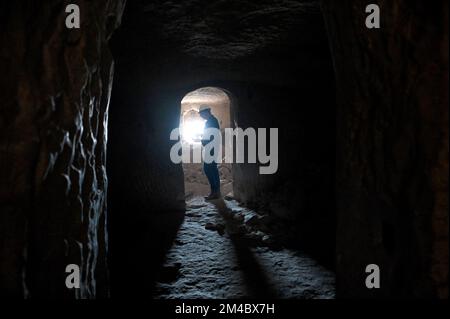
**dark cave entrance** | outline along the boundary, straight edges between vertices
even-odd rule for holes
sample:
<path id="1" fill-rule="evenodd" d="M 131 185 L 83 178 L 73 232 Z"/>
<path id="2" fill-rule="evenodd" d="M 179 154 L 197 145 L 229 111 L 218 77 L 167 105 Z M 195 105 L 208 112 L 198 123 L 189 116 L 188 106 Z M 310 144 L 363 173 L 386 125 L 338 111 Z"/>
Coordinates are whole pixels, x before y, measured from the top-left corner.
<path id="1" fill-rule="evenodd" d="M 187 163 L 183 163 L 185 197 L 187 201 L 195 197 L 204 196 L 208 195 L 209 191 L 209 185 L 206 177 L 203 171 L 203 167 L 202 163 L 198 163 L 200 159 L 194 160 L 197 154 L 201 154 L 201 144 L 200 140 L 202 135 L 205 121 L 199 116 L 198 111 L 201 105 L 207 105 L 211 107 L 212 114 L 218 119 L 222 136 L 224 136 L 225 128 L 232 128 L 231 113 L 231 100 L 228 95 L 223 89 L 212 87 L 202 87 L 185 95 L 181 102 L 180 126 L 181 140 L 184 148 L 189 149 L 190 155 L 190 161 Z M 233 189 L 232 163 L 225 163 L 225 156 L 223 153 L 221 162 L 218 166 L 220 177 L 221 191 L 223 195 L 231 194 Z M 222 149 L 224 149 L 224 144 L 225 140 L 223 139 Z"/>

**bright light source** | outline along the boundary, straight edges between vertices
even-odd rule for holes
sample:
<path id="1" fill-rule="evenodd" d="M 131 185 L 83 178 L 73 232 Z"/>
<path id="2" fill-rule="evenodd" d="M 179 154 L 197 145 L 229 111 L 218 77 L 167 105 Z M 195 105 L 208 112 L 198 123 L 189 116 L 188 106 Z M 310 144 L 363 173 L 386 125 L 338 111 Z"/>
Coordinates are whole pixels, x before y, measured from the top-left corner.
<path id="1" fill-rule="evenodd" d="M 205 122 L 204 120 L 194 119 L 187 119 L 180 128 L 182 140 L 190 144 L 199 143 L 200 143 L 203 133 Z"/>

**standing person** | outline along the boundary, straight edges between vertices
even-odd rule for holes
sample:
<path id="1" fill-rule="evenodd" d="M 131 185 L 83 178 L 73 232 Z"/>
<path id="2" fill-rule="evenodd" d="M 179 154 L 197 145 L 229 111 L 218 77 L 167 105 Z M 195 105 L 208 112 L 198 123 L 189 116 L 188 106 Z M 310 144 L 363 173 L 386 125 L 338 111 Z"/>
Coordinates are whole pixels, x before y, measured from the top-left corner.
<path id="1" fill-rule="evenodd" d="M 217 199 L 221 198 L 220 187 L 220 178 L 216 160 L 209 163 L 204 162 L 204 172 L 208 179 L 211 189 L 211 191 L 209 195 L 205 197 L 206 200 L 210 200 Z M 220 130 L 220 126 L 218 121 L 216 117 L 211 113 L 211 108 L 206 105 L 202 105 L 199 109 L 199 114 L 202 118 L 206 120 L 205 127 L 205 131 L 212 128 Z M 205 133 L 202 142 L 203 147 L 204 146 L 211 142 L 213 138 L 209 139 L 205 139 Z"/>

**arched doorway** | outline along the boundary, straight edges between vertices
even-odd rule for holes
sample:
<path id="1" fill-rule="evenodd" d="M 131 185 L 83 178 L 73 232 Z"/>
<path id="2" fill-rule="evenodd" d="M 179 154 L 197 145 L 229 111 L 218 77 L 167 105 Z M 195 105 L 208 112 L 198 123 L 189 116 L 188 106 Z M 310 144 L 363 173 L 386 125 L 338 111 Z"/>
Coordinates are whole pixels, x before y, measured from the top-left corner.
<path id="1" fill-rule="evenodd" d="M 231 101 L 228 95 L 224 90 L 214 87 L 202 87 L 185 95 L 181 102 L 180 127 L 181 138 L 184 148 L 190 150 L 192 159 L 195 154 L 200 154 L 201 144 L 201 139 L 204 127 L 205 121 L 199 116 L 198 111 L 201 105 L 207 105 L 211 107 L 212 114 L 218 119 L 222 134 L 226 128 L 232 127 L 231 120 Z M 204 196 L 209 193 L 209 185 L 206 177 L 203 172 L 203 167 L 201 163 L 191 161 L 191 163 L 183 163 L 185 194 L 186 201 L 195 197 Z M 223 161 L 218 166 L 220 174 L 222 195 L 226 195 L 232 192 L 233 185 L 232 170 L 232 165 Z"/>

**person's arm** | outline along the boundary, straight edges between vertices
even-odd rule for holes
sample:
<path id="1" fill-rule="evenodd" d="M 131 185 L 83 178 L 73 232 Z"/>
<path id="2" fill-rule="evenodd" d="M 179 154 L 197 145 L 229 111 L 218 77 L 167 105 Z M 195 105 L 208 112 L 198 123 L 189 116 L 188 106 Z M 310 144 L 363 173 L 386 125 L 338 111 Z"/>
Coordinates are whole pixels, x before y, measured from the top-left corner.
<path id="1" fill-rule="evenodd" d="M 210 139 L 206 139 L 202 138 L 201 142 L 203 146 L 207 145 L 208 144 L 213 141 L 214 141 L 214 136 L 212 135 L 211 134 Z"/>
<path id="2" fill-rule="evenodd" d="M 205 127 L 205 131 L 206 131 L 210 128 L 215 128 L 220 130 L 219 124 L 217 120 L 212 120 L 214 121 L 208 122 L 206 123 Z M 209 139 L 205 139 L 203 135 L 201 142 L 203 146 L 204 146 L 208 144 L 213 141 L 214 141 L 214 135 L 210 135 L 212 136 L 209 136 Z"/>
<path id="3" fill-rule="evenodd" d="M 209 123 L 207 122 L 206 121 L 204 130 L 203 135 L 201 141 L 202 146 L 203 146 L 207 145 L 210 141 L 209 139 L 205 139 L 205 133 L 209 127 Z"/>

